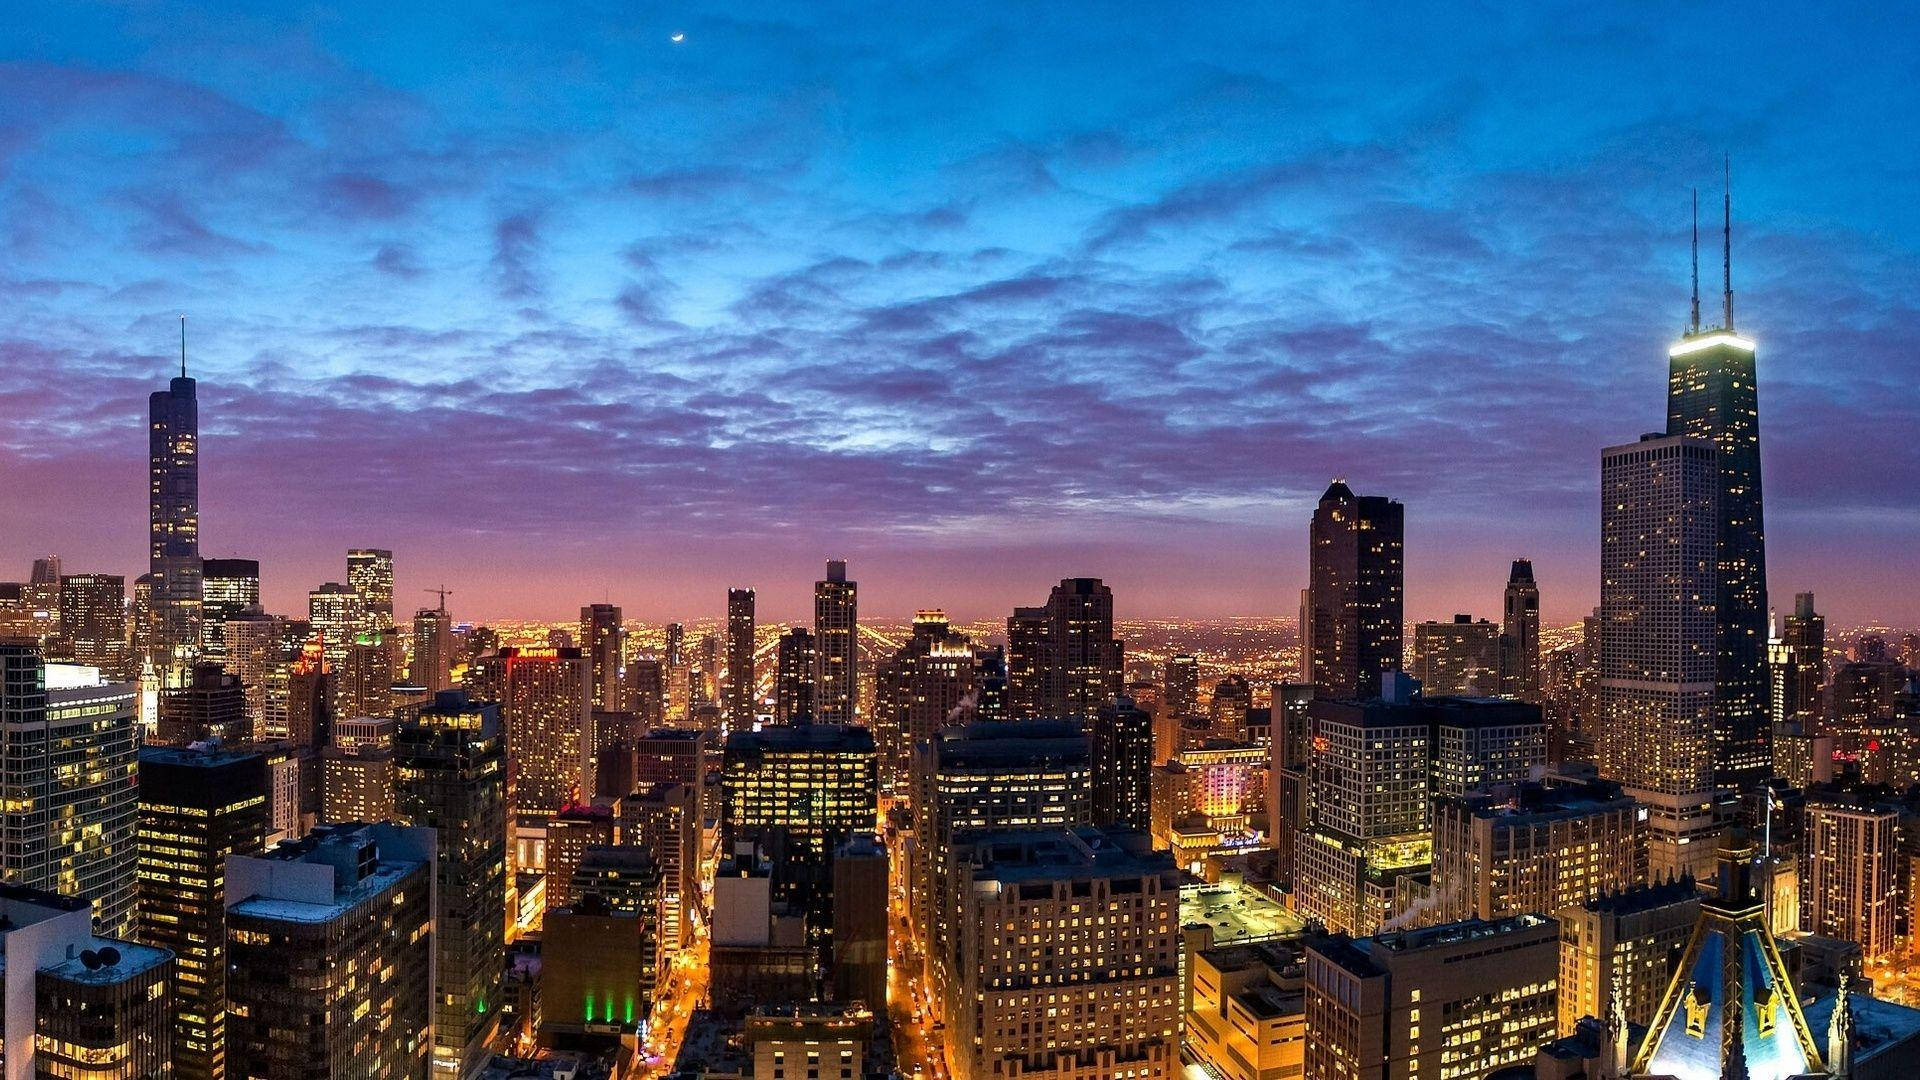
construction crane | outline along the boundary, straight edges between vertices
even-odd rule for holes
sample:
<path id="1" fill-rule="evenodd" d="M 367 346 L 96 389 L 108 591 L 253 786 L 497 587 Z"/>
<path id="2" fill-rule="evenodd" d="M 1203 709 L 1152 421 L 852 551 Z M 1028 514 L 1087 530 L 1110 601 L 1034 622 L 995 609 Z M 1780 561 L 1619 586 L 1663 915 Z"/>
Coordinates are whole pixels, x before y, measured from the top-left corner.
<path id="1" fill-rule="evenodd" d="M 421 590 L 427 592 L 437 594 L 439 598 L 438 610 L 443 613 L 446 611 L 446 597 L 452 595 L 453 591 L 443 586 L 436 588 L 428 588 Z"/>

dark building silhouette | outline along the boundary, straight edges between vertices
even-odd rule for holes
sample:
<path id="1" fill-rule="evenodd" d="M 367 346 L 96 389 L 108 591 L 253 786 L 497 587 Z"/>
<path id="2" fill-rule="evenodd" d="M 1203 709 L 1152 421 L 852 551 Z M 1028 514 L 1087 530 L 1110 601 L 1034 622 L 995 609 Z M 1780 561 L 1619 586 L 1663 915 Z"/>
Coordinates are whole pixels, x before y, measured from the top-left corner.
<path id="1" fill-rule="evenodd" d="M 1312 520 L 1307 636 L 1311 644 L 1311 679 L 1324 695 L 1337 699 L 1379 697 L 1382 672 L 1400 669 L 1403 649 L 1404 547 L 1403 505 L 1383 496 L 1356 496 L 1344 481 L 1335 480 L 1323 494 Z"/>
<path id="2" fill-rule="evenodd" d="M 730 588 L 727 594 L 725 640 L 726 681 L 723 690 L 723 711 L 729 722 L 737 726 L 750 726 L 754 719 L 756 687 L 755 670 L 755 591 L 751 588 Z"/>
<path id="3" fill-rule="evenodd" d="M 1153 738 L 1153 715 L 1135 707 L 1130 699 L 1122 697 L 1094 712 L 1090 725 L 1092 812 L 1094 825 L 1148 830 L 1151 823 L 1151 789 Z"/>
<path id="4" fill-rule="evenodd" d="M 1045 608 L 1017 608 L 1008 621 L 1008 711 L 1011 719 L 1089 717 L 1124 694 L 1124 643 L 1113 636 L 1113 591 L 1098 578 L 1069 578 L 1054 587 Z"/>

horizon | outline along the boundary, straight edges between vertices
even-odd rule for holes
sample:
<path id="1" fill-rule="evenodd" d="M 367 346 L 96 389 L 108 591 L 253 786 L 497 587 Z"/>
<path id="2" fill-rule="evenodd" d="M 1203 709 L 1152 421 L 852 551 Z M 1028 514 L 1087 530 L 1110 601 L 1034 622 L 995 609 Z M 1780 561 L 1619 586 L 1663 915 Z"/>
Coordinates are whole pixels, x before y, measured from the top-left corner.
<path id="1" fill-rule="evenodd" d="M 186 4 L 127 12 L 25 12 L 0 79 L 0 433 L 0 513 L 0 579 L 53 552 L 73 571 L 145 572 L 145 395 L 174 374 L 177 314 L 189 315 L 189 368 L 202 390 L 202 552 L 260 560 L 267 609 L 295 613 L 356 545 L 394 549 L 400 611 L 444 582 L 457 618 L 545 619 L 605 599 L 639 622 L 716 617 L 729 584 L 753 585 L 769 622 L 803 618 L 826 557 L 846 557 L 870 613 L 939 607 L 968 622 L 1038 603 L 1061 577 L 1102 577 L 1122 618 L 1293 618 L 1314 500 L 1334 476 L 1407 507 L 1407 620 L 1495 617 L 1510 560 L 1532 558 L 1547 622 L 1574 623 L 1598 601 L 1598 454 L 1663 425 L 1666 349 L 1687 324 L 1689 192 L 1697 187 L 1716 232 L 1723 153 L 1732 157 L 1732 284 L 1739 330 L 1757 339 L 1772 607 L 1810 590 L 1835 626 L 1920 626 L 1916 529 L 1920 213 L 1896 197 L 1920 156 L 1910 140 L 1848 141 L 1836 128 L 1912 129 L 1898 64 L 1836 66 L 1837 34 L 1808 32 L 1809 11 L 1746 20 L 1709 6 L 1649 26 L 1583 7 L 1469 19 L 1439 3 L 1360 31 L 1332 13 L 1120 12 L 1099 26 L 1052 11 L 953 11 L 887 22 L 828 5 L 775 19 L 717 7 L 677 15 L 499 9 L 488 24 L 424 27 L 409 13 L 349 4 L 339 16 L 241 15 Z M 1688 59 L 1707 30 L 1749 62 L 1748 94 L 1698 105 Z M 1612 72 L 1613 97 L 1592 101 L 1583 70 Z"/>

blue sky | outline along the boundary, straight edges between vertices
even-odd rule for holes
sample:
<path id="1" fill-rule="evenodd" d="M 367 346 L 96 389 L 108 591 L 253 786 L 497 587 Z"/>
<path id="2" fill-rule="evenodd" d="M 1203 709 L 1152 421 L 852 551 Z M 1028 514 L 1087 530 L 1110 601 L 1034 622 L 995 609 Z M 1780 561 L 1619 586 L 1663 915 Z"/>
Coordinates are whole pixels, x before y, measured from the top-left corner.
<path id="1" fill-rule="evenodd" d="M 205 547 L 263 559 L 270 600 L 290 608 L 358 543 L 395 547 L 403 577 L 467 588 L 470 614 L 545 614 L 608 597 L 648 617 L 716 612 L 727 583 L 757 584 L 770 617 L 796 616 L 824 555 L 846 555 L 880 613 L 942 603 L 967 616 L 997 615 L 1071 573 L 1112 579 L 1126 614 L 1290 614 L 1303 574 L 1309 505 L 1333 475 L 1408 504 L 1410 614 L 1494 613 L 1508 558 L 1534 557 L 1550 616 L 1575 617 L 1597 598 L 1597 450 L 1661 425 L 1665 346 L 1686 316 L 1688 188 L 1717 228 L 1722 154 L 1734 159 L 1736 323 L 1760 340 L 1772 591 L 1814 589 L 1839 620 L 1920 620 L 1916 575 L 1916 140 L 1920 40 L 1895 10 L 1817 5 L 1008 5 L 478 5 L 33 5 L 0 29 L 0 470 L 0 566 L 57 550 L 74 566 L 137 574 L 144 554 L 143 396 L 165 377 L 183 310 L 205 405 Z"/>

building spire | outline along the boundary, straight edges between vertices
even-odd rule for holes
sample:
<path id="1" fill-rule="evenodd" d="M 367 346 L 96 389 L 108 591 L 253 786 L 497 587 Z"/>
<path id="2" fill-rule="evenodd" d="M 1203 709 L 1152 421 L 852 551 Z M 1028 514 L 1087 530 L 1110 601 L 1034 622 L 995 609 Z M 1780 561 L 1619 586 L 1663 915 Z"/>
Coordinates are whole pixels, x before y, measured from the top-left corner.
<path id="1" fill-rule="evenodd" d="M 180 324 L 181 348 L 181 378 L 187 378 L 186 337 L 186 317 L 184 313 L 179 316 Z"/>
<path id="2" fill-rule="evenodd" d="M 1692 290 L 1688 334 L 1696 334 L 1700 331 L 1699 271 L 1698 264 L 1698 193 L 1697 188 L 1692 189 Z"/>
<path id="3" fill-rule="evenodd" d="M 1732 312 L 1733 308 L 1733 292 L 1731 286 L 1730 253 L 1731 219 L 1730 178 L 1730 154 L 1723 158 L 1724 211 L 1723 234 L 1723 265 L 1724 311 L 1723 315 L 1724 329 L 1731 333 L 1734 329 Z"/>

